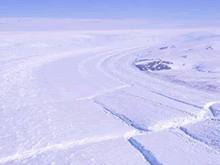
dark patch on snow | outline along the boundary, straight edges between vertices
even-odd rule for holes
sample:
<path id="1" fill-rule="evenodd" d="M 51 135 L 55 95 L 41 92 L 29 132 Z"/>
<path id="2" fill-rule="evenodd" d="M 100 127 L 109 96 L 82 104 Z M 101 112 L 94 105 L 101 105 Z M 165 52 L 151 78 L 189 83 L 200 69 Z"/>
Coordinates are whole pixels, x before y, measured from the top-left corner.
<path id="1" fill-rule="evenodd" d="M 151 151 L 145 149 L 143 145 L 142 147 L 142 144 L 137 141 L 133 138 L 129 138 L 131 139 L 128 139 L 129 143 L 141 153 L 144 157 L 146 161 L 150 163 L 150 165 L 162 165 L 157 159 Z"/>
<path id="2" fill-rule="evenodd" d="M 216 71 L 214 71 L 208 68 L 206 68 L 206 66 L 202 64 L 201 64 L 197 66 L 196 65 L 195 69 L 200 72 L 209 73 L 219 73 Z"/>
<path id="3" fill-rule="evenodd" d="M 149 61 L 153 61 L 155 59 L 142 59 L 140 60 L 136 61 L 138 62 Z"/>
<path id="4" fill-rule="evenodd" d="M 205 89 L 213 91 L 217 91 L 218 90 L 218 86 L 211 84 L 206 84 L 204 87 Z"/>
<path id="5" fill-rule="evenodd" d="M 212 46 L 208 46 L 207 45 L 206 50 L 213 50 L 213 47 Z"/>
<path id="6" fill-rule="evenodd" d="M 148 70 L 152 71 L 167 70 L 173 69 L 168 65 L 173 64 L 172 62 L 159 60 L 148 60 L 151 62 L 147 62 L 144 64 L 136 64 L 134 65 L 142 71 L 150 71 Z M 138 62 L 142 62 L 144 60 L 140 61 L 142 60 L 138 61 Z M 146 59 L 145 61 L 147 61 Z"/>
<path id="7" fill-rule="evenodd" d="M 171 45 L 173 46 L 167 46 L 159 48 L 159 50 L 162 50 L 175 48 L 175 46 Z"/>

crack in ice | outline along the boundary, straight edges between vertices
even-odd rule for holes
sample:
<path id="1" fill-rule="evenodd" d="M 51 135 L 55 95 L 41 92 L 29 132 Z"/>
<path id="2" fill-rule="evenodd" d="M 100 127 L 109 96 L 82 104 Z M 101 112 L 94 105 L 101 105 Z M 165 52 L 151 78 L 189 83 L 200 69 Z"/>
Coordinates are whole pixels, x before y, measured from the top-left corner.
<path id="1" fill-rule="evenodd" d="M 125 134 L 119 135 L 113 135 L 97 137 L 80 139 L 81 140 L 75 140 L 66 142 L 62 142 L 57 144 L 51 145 L 41 148 L 27 150 L 23 152 L 16 153 L 16 154 L 0 158 L 0 164 L 3 164 L 8 162 L 17 160 L 20 161 L 25 159 L 30 158 L 43 153 L 51 151 L 56 151 L 63 150 L 75 147 L 75 146 L 79 146 L 89 144 L 101 142 L 111 140 L 113 140 L 121 138 L 128 139 L 132 137 L 133 136 L 143 135 L 144 133 L 141 132 L 136 130 L 131 130 L 133 131 L 126 132 Z"/>
<path id="2" fill-rule="evenodd" d="M 177 128 L 190 124 L 194 124 L 201 121 L 208 119 L 209 119 L 214 116 L 213 115 L 210 109 L 210 107 L 214 105 L 215 104 L 219 103 L 219 101 L 215 102 L 210 102 L 206 103 L 204 107 L 203 106 L 203 110 L 199 112 L 196 116 L 182 117 L 174 118 L 174 119 L 159 123 L 149 127 L 149 131 L 156 132 L 172 128 Z"/>

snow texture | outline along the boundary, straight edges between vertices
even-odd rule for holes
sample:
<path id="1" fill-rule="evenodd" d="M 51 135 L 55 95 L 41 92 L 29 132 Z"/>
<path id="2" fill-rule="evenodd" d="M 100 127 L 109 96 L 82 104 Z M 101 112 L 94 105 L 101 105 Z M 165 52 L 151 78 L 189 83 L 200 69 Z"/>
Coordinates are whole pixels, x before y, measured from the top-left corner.
<path id="1" fill-rule="evenodd" d="M 0 41 L 0 164 L 11 165 L 18 165 L 22 164 L 29 165 L 36 164 L 47 165 L 80 164 L 78 165 L 92 164 L 157 165 L 161 164 L 168 165 L 193 165 L 197 164 L 206 165 L 215 165 L 220 164 L 220 106 L 220 71 L 219 67 L 220 59 L 220 30 L 216 29 L 211 30 L 203 29 L 165 29 L 161 30 L 153 29 L 141 30 L 134 29 L 128 30 L 76 30 L 62 31 L 62 26 L 52 28 L 52 24 L 58 26 L 59 21 L 52 19 L 47 20 L 34 19 L 21 19 L 19 24 L 16 19 L 0 19 L 1 26 Z M 91 29 L 95 29 L 96 23 L 92 21 Z M 69 20 L 63 20 L 65 25 L 70 24 Z M 85 23 L 79 20 L 79 28 Z M 29 26 L 32 31 L 24 29 Z"/>

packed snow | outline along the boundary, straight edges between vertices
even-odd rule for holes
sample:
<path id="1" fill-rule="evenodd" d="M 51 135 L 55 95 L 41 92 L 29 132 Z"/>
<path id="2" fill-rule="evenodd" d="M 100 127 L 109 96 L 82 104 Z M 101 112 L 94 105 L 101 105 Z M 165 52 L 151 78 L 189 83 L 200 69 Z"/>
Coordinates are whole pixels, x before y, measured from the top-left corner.
<path id="1" fill-rule="evenodd" d="M 216 165 L 220 164 L 220 29 L 159 29 L 105 30 L 51 30 L 41 25 L 41 29 L 23 30 L 15 30 L 9 25 L 14 23 L 4 19 L 0 22 L 7 23 L 0 33 L 0 113 L 1 117 L 0 132 L 0 164 L 15 165 L 48 164 L 55 165 L 72 164 L 76 165 L 103 164 L 110 165 L 117 164 L 132 165 L 136 164 L 157 165 L 161 164 L 166 165 Z M 35 24 L 40 22 L 36 19 Z"/>

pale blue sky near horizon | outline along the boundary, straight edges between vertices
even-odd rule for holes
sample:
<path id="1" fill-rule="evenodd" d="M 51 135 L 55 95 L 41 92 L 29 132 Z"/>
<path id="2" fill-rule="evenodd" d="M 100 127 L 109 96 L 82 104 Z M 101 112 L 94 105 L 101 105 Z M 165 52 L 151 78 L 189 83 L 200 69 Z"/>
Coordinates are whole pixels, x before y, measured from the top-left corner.
<path id="1" fill-rule="evenodd" d="M 17 17 L 52 18 L 80 18 L 103 19 L 137 19 L 156 20 L 160 21 L 163 20 L 180 21 L 178 20 L 187 21 L 198 21 L 205 20 L 214 21 L 220 19 L 220 1 L 218 0 L 154 0 L 98 0 L 55 0 L 51 1 L 47 0 L 2 0 L 0 7 L 0 17 Z"/>

